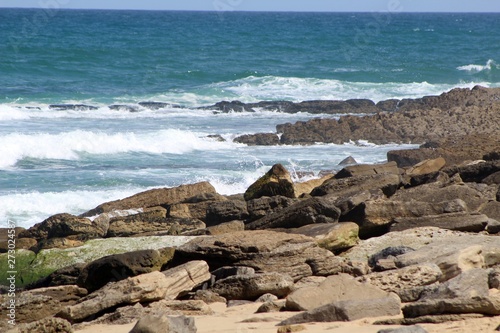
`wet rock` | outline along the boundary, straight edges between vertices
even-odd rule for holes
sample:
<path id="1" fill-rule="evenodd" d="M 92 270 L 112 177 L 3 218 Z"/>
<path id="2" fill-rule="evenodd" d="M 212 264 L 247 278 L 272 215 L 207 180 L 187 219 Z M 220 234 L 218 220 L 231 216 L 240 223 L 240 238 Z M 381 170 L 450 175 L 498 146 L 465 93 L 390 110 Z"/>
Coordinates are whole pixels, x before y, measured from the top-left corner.
<path id="1" fill-rule="evenodd" d="M 138 104 L 143 107 L 152 110 L 156 110 L 168 108 L 171 108 L 180 107 L 169 103 L 159 102 L 139 102 Z"/>
<path id="2" fill-rule="evenodd" d="M 259 145 L 257 146 L 264 146 L 279 145 L 280 143 L 279 137 L 273 133 L 258 133 L 256 134 L 249 134 L 243 135 L 236 137 L 233 141 L 237 143 L 241 143 L 251 146 Z"/>
<path id="3" fill-rule="evenodd" d="M 340 162 L 339 163 L 338 165 L 342 166 L 343 165 L 353 165 L 359 163 L 351 156 L 349 156 L 347 157 Z"/>
<path id="4" fill-rule="evenodd" d="M 98 107 L 89 105 L 79 104 L 52 104 L 48 106 L 50 107 L 48 108 L 59 111 L 73 110 L 74 111 L 83 111 L 98 110 Z"/>

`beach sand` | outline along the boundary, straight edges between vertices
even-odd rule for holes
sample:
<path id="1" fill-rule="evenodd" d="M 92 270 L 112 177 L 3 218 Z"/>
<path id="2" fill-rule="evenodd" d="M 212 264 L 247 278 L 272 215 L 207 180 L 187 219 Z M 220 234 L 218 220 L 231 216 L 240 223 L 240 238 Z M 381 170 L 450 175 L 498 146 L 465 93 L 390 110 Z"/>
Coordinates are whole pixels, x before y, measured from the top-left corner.
<path id="1" fill-rule="evenodd" d="M 268 313 L 255 314 L 255 312 L 261 304 L 250 304 L 226 308 L 225 304 L 219 303 L 210 305 L 216 314 L 209 316 L 195 316 L 195 320 L 198 333 L 248 333 L 252 332 L 261 333 L 277 333 L 277 324 L 282 320 L 292 316 L 296 313 L 290 312 Z M 350 322 L 339 322 L 302 324 L 306 329 L 302 332 L 317 333 L 325 332 L 338 333 L 376 333 L 380 330 L 386 328 L 396 328 L 400 326 L 372 325 L 373 322 L 385 318 L 368 318 Z M 459 333 L 492 332 L 500 325 L 500 317 L 487 317 L 455 322 L 451 322 L 440 324 L 420 324 L 430 333 L 435 333 L 448 332 Z M 128 333 L 136 323 L 131 323 L 124 325 L 93 325 L 74 332 L 78 333 Z"/>

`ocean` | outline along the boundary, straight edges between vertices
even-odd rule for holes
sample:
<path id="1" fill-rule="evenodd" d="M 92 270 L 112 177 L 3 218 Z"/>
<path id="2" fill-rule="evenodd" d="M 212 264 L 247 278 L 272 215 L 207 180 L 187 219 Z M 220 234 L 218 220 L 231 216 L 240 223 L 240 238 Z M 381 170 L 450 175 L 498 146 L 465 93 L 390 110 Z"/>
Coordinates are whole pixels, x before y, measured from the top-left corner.
<path id="1" fill-rule="evenodd" d="M 152 188 L 174 186 L 209 180 L 221 194 L 241 193 L 275 163 L 282 163 L 296 179 L 317 176 L 321 170 L 338 170 L 340 161 L 351 155 L 360 163 L 385 162 L 387 150 L 416 147 L 412 145 L 377 145 L 364 141 L 339 145 L 319 143 L 311 146 L 252 147 L 231 142 L 237 135 L 275 131 L 276 124 L 339 116 L 304 113 L 290 114 L 270 111 L 220 113 L 198 109 L 225 100 L 252 102 L 264 100 L 302 100 L 368 98 L 376 102 L 391 98 L 414 98 L 442 93 L 456 87 L 500 87 L 500 14 L 309 13 L 123 11 L 36 9 L 0 9 L 0 226 L 6 226 L 9 221 L 26 228 L 56 213 L 80 214 L 106 201 L 118 199 Z M 49 107 L 54 104 L 78 104 L 94 106 L 87 110 Z M 164 102 L 169 104 L 154 110 L 138 104 L 147 101 Z M 222 142 L 206 136 L 221 135 L 226 141 Z M 109 105 L 126 105 L 117 109 Z"/>

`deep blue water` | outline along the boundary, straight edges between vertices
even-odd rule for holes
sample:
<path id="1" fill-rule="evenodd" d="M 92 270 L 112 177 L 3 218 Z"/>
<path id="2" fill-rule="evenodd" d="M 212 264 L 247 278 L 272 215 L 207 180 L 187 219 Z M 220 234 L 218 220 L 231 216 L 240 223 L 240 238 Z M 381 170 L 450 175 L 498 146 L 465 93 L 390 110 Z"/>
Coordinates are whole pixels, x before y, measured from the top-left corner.
<path id="1" fill-rule="evenodd" d="M 383 162 L 387 150 L 405 146 L 377 146 L 369 144 L 319 145 L 312 147 L 249 147 L 232 143 L 231 139 L 239 134 L 272 131 L 280 123 L 311 119 L 318 115 L 268 112 L 217 115 L 194 108 L 224 100 L 252 101 L 369 98 L 375 101 L 438 94 L 455 87 L 500 86 L 500 14 L 279 13 L 123 11 L 0 9 L 0 223 L 13 218 L 19 225 L 28 226 L 58 212 L 82 213 L 103 201 L 120 198 L 151 187 L 175 185 L 209 179 L 221 193 L 241 192 L 274 163 L 282 163 L 291 170 L 310 172 L 336 168 L 339 161 L 350 155 L 362 162 Z M 153 111 L 140 108 L 134 113 L 110 110 L 107 106 L 114 103 L 136 106 L 139 101 L 161 101 L 182 105 L 181 109 L 167 108 Z M 52 103 L 77 103 L 98 106 L 98 111 L 55 111 L 47 106 Z M 207 134 L 220 134 L 229 141 L 222 143 L 207 139 Z"/>

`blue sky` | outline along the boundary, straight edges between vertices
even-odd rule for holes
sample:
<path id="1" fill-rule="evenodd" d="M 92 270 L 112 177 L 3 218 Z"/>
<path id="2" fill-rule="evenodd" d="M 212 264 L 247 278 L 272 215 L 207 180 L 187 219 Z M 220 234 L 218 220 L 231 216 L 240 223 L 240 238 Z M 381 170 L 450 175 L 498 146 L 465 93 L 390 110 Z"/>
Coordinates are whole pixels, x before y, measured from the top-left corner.
<path id="1" fill-rule="evenodd" d="M 170 10 L 213 10 L 266 11 L 384 11 L 425 12 L 500 12 L 500 1 L 495 0 L 365 0 L 234 0 L 112 0 L 0 0 L 0 7 L 63 8 L 135 9 Z"/>

